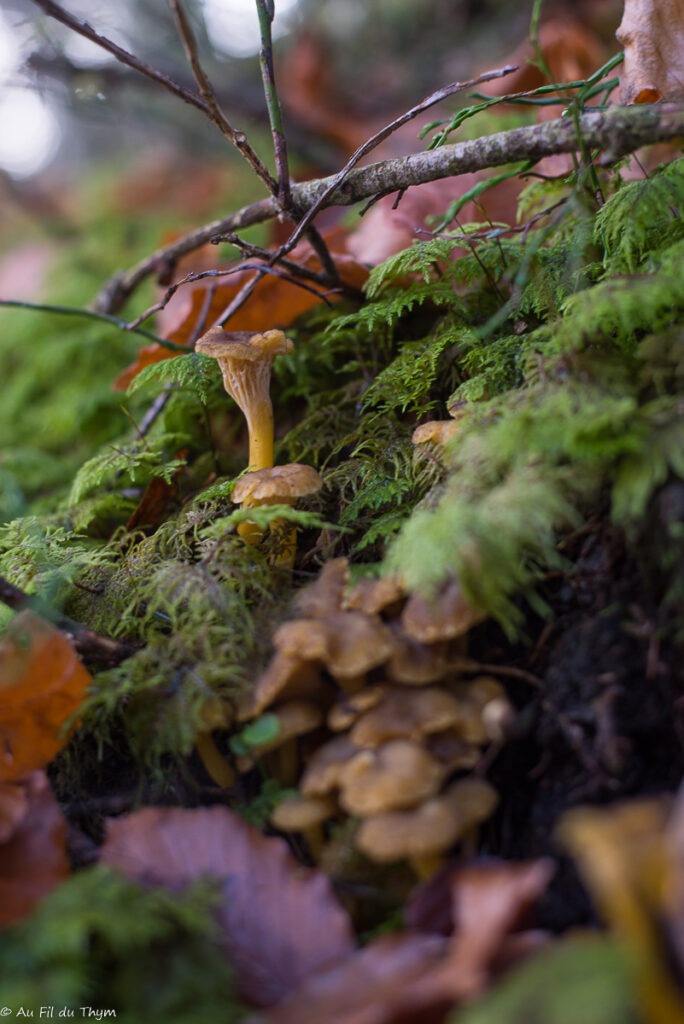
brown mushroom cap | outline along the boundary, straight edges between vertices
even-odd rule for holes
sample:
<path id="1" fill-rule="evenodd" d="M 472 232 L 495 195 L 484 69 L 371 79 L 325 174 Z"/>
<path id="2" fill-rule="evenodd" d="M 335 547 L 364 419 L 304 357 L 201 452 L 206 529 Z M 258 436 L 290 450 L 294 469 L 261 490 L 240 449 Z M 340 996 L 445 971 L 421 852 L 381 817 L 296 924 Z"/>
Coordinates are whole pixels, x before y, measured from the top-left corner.
<path id="1" fill-rule="evenodd" d="M 373 615 L 392 610 L 400 605 L 406 597 L 406 593 L 399 577 L 395 575 L 389 575 L 378 578 L 367 577 L 360 580 L 351 588 L 344 601 L 344 607 L 361 611 L 367 614 Z"/>
<path id="2" fill-rule="evenodd" d="M 451 579 L 430 599 L 416 592 L 411 595 L 402 613 L 401 622 L 406 633 L 414 639 L 426 643 L 434 643 L 441 640 L 453 639 L 465 634 L 475 625 L 484 620 L 487 616 L 485 612 L 469 602 L 463 594 L 457 581 Z"/>
<path id="3" fill-rule="evenodd" d="M 316 729 L 323 722 L 323 712 L 317 705 L 309 701 L 301 700 L 293 700 L 270 711 L 278 720 L 278 731 L 273 737 L 258 744 L 251 745 L 248 753 L 237 757 L 237 767 L 240 772 L 246 772 L 250 770 L 258 759 L 271 752 L 285 747 L 290 742 Z"/>
<path id="4" fill-rule="evenodd" d="M 195 343 L 195 350 L 220 361 L 255 362 L 273 361 L 277 355 L 291 353 L 294 347 L 292 341 L 286 337 L 281 330 L 268 330 L 262 333 L 249 331 L 229 332 L 218 326 L 212 328 Z"/>
<path id="5" fill-rule="evenodd" d="M 268 666 L 257 679 L 252 689 L 240 700 L 237 717 L 240 722 L 247 721 L 259 715 L 276 701 L 299 698 L 307 699 L 323 697 L 323 687 L 320 671 L 317 666 L 295 655 L 291 657 L 277 651 Z"/>
<path id="6" fill-rule="evenodd" d="M 303 464 L 294 463 L 262 469 L 245 473 L 236 483 L 232 495 L 233 502 L 237 504 L 248 503 L 252 505 L 285 504 L 294 504 L 297 498 L 307 496 L 319 491 L 324 481 L 313 467 Z"/>
<path id="7" fill-rule="evenodd" d="M 285 744 L 290 740 L 305 734 L 315 729 L 322 723 L 323 717 L 321 709 L 312 702 L 303 700 L 293 700 L 271 710 L 278 720 L 278 731 L 275 736 L 259 744 L 250 747 L 249 759 L 254 759 Z"/>
<path id="8" fill-rule="evenodd" d="M 350 732 L 350 741 L 360 748 L 376 748 L 390 740 L 399 738 L 420 741 L 424 736 L 451 728 L 458 732 L 463 731 L 462 739 L 468 742 L 484 741 L 486 737 L 484 727 L 478 718 L 479 731 L 474 735 L 473 706 L 458 700 L 454 695 L 438 687 L 407 689 L 394 688 L 385 694 L 376 706 L 362 714 Z"/>
<path id="9" fill-rule="evenodd" d="M 285 798 L 274 810 L 270 816 L 271 824 L 282 831 L 286 832 L 307 830 L 323 823 L 335 814 L 337 810 L 337 805 L 333 799 L 325 796 L 317 797 L 307 797 L 296 795 Z"/>
<path id="10" fill-rule="evenodd" d="M 344 765 L 339 776 L 340 792 L 339 798 L 341 806 L 349 813 L 365 816 L 391 810 L 409 807 L 423 801 L 436 793 L 445 775 L 445 768 L 431 757 L 419 744 L 398 738 L 387 743 L 375 750 L 362 750 Z"/>
<path id="11" fill-rule="evenodd" d="M 292 620 L 279 627 L 274 636 L 275 646 L 287 656 L 322 662 L 335 678 L 342 681 L 356 679 L 371 669 L 383 663 L 391 653 L 393 644 L 392 638 L 386 626 L 378 619 L 355 612 L 335 612 L 320 618 Z"/>
<path id="12" fill-rule="evenodd" d="M 446 641 L 429 644 L 423 643 L 405 634 L 398 623 L 390 623 L 390 627 L 394 640 L 394 649 L 385 666 L 385 671 L 390 679 L 403 684 L 421 686 L 444 678 L 448 665 L 447 655 L 448 650 Z"/>
<path id="13" fill-rule="evenodd" d="M 317 749 L 311 757 L 299 783 L 299 789 L 304 796 L 322 796 L 330 793 L 339 786 L 343 770 L 350 760 L 359 753 L 358 749 L 352 745 L 347 736 L 342 735 L 334 738 Z"/>
<path id="14" fill-rule="evenodd" d="M 367 686 L 352 694 L 342 694 L 339 700 L 328 712 L 327 725 L 332 731 L 337 732 L 349 729 L 359 718 L 365 712 L 376 706 L 381 700 L 387 691 L 387 686 L 383 683 Z"/>
<path id="15" fill-rule="evenodd" d="M 477 779 L 464 779 L 453 784 L 445 793 L 428 800 L 420 806 L 409 810 L 390 811 L 365 818 L 360 825 L 356 838 L 356 846 L 367 856 L 376 862 L 386 862 L 405 858 L 418 859 L 444 853 L 470 829 L 488 818 L 496 807 L 497 797 L 495 790 L 485 781 Z"/>
<path id="16" fill-rule="evenodd" d="M 315 581 L 302 588 L 296 598 L 295 602 L 302 615 L 308 618 L 319 618 L 342 609 L 344 591 L 348 581 L 349 573 L 349 564 L 347 559 L 340 557 L 326 562 Z"/>

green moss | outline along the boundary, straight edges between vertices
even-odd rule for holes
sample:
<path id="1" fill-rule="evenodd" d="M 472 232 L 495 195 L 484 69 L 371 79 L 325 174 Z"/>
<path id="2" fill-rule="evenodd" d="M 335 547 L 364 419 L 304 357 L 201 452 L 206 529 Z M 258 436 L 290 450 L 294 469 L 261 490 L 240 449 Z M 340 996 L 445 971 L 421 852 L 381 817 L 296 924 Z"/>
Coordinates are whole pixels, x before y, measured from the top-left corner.
<path id="1" fill-rule="evenodd" d="M 16 927 L 5 929 L 0 937 L 0 974 L 5 1005 L 39 1013 L 42 1006 L 71 1007 L 78 1016 L 83 1005 L 115 1012 L 116 1016 L 127 1021 L 155 1021 L 162 1022 L 240 1020 L 243 1013 L 233 991 L 233 974 L 222 946 L 213 912 L 220 895 L 209 882 L 198 883 L 181 893 L 158 888 L 144 888 L 124 879 L 103 866 L 80 871 L 45 899 L 35 913 Z"/>

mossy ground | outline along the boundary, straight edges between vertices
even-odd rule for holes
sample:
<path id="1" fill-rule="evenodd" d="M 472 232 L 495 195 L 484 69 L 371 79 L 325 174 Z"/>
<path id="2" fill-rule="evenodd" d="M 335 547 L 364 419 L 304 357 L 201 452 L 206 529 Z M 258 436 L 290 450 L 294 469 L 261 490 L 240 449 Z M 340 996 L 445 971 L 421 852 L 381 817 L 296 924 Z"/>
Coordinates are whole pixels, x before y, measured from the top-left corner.
<path id="1" fill-rule="evenodd" d="M 452 575 L 491 618 L 470 635 L 471 656 L 499 669 L 520 717 L 489 771 L 501 794 L 501 808 L 482 836 L 483 850 L 507 858 L 548 852 L 555 821 L 572 804 L 673 789 L 681 775 L 681 621 L 682 593 L 684 289 L 682 285 L 684 162 L 680 160 L 631 185 L 603 171 L 601 203 L 578 172 L 563 185 L 565 203 L 524 233 L 511 234 L 487 224 L 422 242 L 373 270 L 363 305 L 316 312 L 288 327 L 296 352 L 276 365 L 272 394 L 279 428 L 277 462 L 310 462 L 323 474 L 325 489 L 293 517 L 300 533 L 294 570 L 274 569 L 269 549 L 279 542 L 273 530 L 260 547 L 246 547 L 234 531 L 231 483 L 244 470 L 245 438 L 237 411 L 224 396 L 215 366 L 191 355 L 161 363 L 131 398 L 111 395 L 109 383 L 138 344 L 129 335 L 17 312 L 0 351 L 3 372 L 15 379 L 2 413 L 5 526 L 0 534 L 0 574 L 99 632 L 131 642 L 136 652 L 114 669 L 96 673 L 80 734 L 54 768 L 55 782 L 78 826 L 94 839 L 111 800 L 122 810 L 149 799 L 190 804 L 222 799 L 192 753 L 193 740 L 212 701 L 235 702 L 266 663 L 275 626 L 290 614 L 293 593 L 335 555 L 348 556 L 355 573 L 399 571 L 410 588 L 430 593 Z M 559 928 L 586 918 L 578 886 L 563 874 L 550 890 L 546 924 Z M 410 440 L 415 425 L 428 418 L 446 419 L 458 415 L 460 431 L 445 451 L 419 451 Z M 170 397 L 143 438 L 130 425 L 170 381 Z M 263 778 L 256 771 L 240 782 L 240 805 L 258 812 Z M 559 188 L 536 184 L 527 212 L 558 202 Z M 30 337 L 39 340 L 18 359 L 15 346 Z M 225 752 L 237 726 L 217 734 Z M 57 383 L 59 366 L 72 366 L 67 384 Z"/>

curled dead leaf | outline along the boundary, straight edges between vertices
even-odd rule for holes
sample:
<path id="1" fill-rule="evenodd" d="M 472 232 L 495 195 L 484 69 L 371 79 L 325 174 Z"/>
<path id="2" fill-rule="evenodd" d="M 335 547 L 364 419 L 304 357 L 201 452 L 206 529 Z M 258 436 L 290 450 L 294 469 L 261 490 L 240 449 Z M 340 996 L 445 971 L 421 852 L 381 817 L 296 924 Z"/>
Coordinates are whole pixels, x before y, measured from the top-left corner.
<path id="1" fill-rule="evenodd" d="M 69 864 L 66 852 L 66 824 L 43 771 L 36 771 L 19 783 L 0 783 L 0 818 L 3 823 L 3 841 L 0 845 L 0 926 L 7 926 L 20 920 L 32 910 L 34 906 L 69 874 Z"/>
<path id="2" fill-rule="evenodd" d="M 426 917 L 427 900 L 417 914 L 414 909 L 412 925 L 420 921 L 420 929 L 383 937 L 329 969 L 316 972 L 298 990 L 262 1016 L 250 1018 L 248 1024 L 378 1024 L 405 1024 L 410 1020 L 426 1024 L 443 1024 L 450 1007 L 479 994 L 488 984 L 493 970 L 510 940 L 519 936 L 511 936 L 520 916 L 546 888 L 552 868 L 549 860 L 515 864 L 499 862 L 476 864 L 443 872 L 438 883 L 439 902 L 452 906 L 447 929 L 440 914 L 435 928 Z M 430 882 L 433 896 L 436 883 Z"/>
<path id="3" fill-rule="evenodd" d="M 254 270 L 242 270 L 222 279 L 209 278 L 181 287 L 158 317 L 158 329 L 162 337 L 177 344 L 189 346 L 219 320 L 237 294 L 254 275 Z M 247 302 L 232 315 L 227 325 L 230 331 L 260 332 L 279 327 L 287 327 L 301 314 L 313 308 L 322 301 L 321 297 L 284 277 L 267 274 L 259 280 Z M 350 288 L 361 289 L 369 273 L 347 250 L 344 232 L 338 230 L 325 236 L 342 282 Z M 140 349 L 136 360 L 117 377 L 113 387 L 124 391 L 136 375 L 145 367 L 178 354 L 154 343 Z M 321 271 L 321 263 L 306 241 L 294 248 L 290 258 L 310 270 Z M 197 264 L 202 270 L 204 257 L 201 252 L 197 255 Z M 188 265 L 186 272 L 194 268 Z"/>
<path id="4" fill-rule="evenodd" d="M 28 609 L 15 615 L 0 644 L 0 779 L 19 779 L 34 770 L 48 764 L 65 744 L 64 724 L 77 710 L 83 700 L 91 677 L 64 634 Z"/>
<path id="5" fill-rule="evenodd" d="M 337 903 L 327 878 L 320 872 L 302 869 L 295 861 L 283 840 L 265 837 L 223 806 L 205 809 L 149 808 L 109 822 L 101 860 L 140 883 L 178 887 L 208 875 L 221 880 L 223 899 L 217 913 L 230 959 L 236 973 L 241 997 L 256 1007 L 270 1006 L 284 998 L 316 970 L 351 955 L 354 945 L 349 918 Z"/>
<path id="6" fill-rule="evenodd" d="M 684 1024 L 684 1002 L 678 981 L 670 969 L 672 936 L 682 935 L 681 823 L 682 797 L 669 824 L 667 800 L 661 799 L 642 800 L 619 804 L 609 809 L 585 807 L 569 811 L 561 821 L 558 835 L 574 856 L 599 911 L 630 952 L 643 1018 L 651 1024 Z"/>
<path id="7" fill-rule="evenodd" d="M 621 100 L 625 103 L 650 103 L 662 100 L 684 99 L 684 0 L 625 0 L 623 16 L 616 35 L 624 50 L 624 62 L 621 75 Z"/>

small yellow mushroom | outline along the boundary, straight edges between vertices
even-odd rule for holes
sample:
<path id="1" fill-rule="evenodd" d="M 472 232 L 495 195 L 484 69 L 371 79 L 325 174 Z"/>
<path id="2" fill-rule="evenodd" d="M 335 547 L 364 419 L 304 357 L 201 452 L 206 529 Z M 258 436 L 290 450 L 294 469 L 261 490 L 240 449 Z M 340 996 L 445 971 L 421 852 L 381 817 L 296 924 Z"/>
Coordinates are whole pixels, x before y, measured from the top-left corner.
<path id="1" fill-rule="evenodd" d="M 308 496 L 317 492 L 322 486 L 323 480 L 314 468 L 303 464 L 294 463 L 285 465 L 257 470 L 244 474 L 235 485 L 232 496 L 233 502 L 250 508 L 258 506 L 280 504 L 294 505 L 298 498 Z M 289 527 L 280 519 L 272 524 L 272 528 L 281 527 L 283 537 L 274 563 L 280 567 L 291 568 L 294 564 L 296 552 L 296 529 Z M 241 535 L 249 543 L 258 542 L 262 532 L 254 526 L 251 531 L 246 531 Z"/>
<path id="2" fill-rule="evenodd" d="M 272 364 L 278 355 L 292 353 L 294 344 L 279 330 L 269 330 L 263 333 L 243 332 L 228 332 L 220 327 L 214 327 L 196 342 L 196 352 L 215 358 L 221 367 L 225 389 L 245 415 L 249 434 L 249 467 L 254 470 L 273 467 L 274 431 L 273 410 L 269 391 Z"/>

